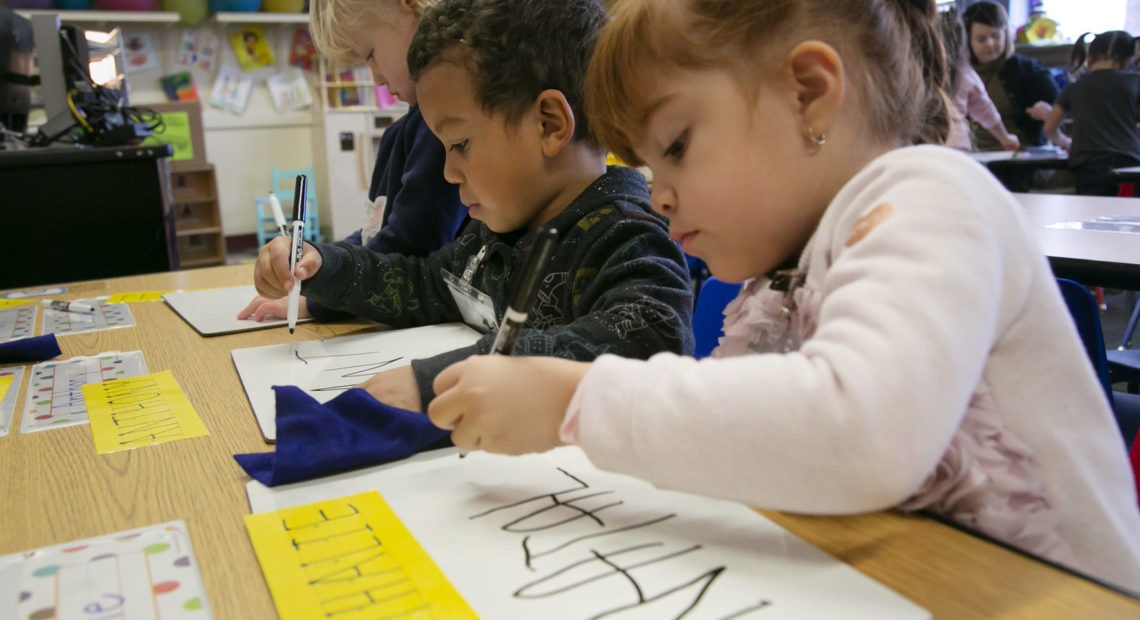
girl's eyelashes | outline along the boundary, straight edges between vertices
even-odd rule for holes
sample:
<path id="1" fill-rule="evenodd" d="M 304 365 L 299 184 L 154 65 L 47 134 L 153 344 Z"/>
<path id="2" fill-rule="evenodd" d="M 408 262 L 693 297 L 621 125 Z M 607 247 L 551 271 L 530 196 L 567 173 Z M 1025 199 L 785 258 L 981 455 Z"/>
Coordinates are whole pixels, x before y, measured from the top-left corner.
<path id="1" fill-rule="evenodd" d="M 689 133 L 686 129 L 682 134 L 673 141 L 665 150 L 663 154 L 663 158 L 673 158 L 678 159 L 683 156 L 688 139 Z"/>
<path id="2" fill-rule="evenodd" d="M 466 139 L 453 143 L 449 148 L 449 150 L 454 152 L 461 153 L 465 150 L 468 144 L 468 139 Z"/>

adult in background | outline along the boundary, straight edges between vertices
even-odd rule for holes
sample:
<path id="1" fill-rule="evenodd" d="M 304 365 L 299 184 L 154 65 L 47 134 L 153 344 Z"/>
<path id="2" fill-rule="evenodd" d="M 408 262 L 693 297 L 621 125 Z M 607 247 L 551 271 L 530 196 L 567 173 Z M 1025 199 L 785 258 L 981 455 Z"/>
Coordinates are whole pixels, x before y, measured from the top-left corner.
<path id="1" fill-rule="evenodd" d="M 971 64 L 982 80 L 990 97 L 999 111 L 1005 128 L 1017 137 L 1023 147 L 1044 145 L 1047 141 L 1042 127 L 1059 93 L 1058 87 L 1047 68 L 1035 60 L 1014 52 L 1014 44 L 1010 34 L 1008 12 L 1000 5 L 986 0 L 970 5 L 963 13 L 963 20 L 967 31 Z M 974 134 L 976 150 L 991 151 L 1003 150 L 1003 145 L 987 130 L 975 126 Z"/>

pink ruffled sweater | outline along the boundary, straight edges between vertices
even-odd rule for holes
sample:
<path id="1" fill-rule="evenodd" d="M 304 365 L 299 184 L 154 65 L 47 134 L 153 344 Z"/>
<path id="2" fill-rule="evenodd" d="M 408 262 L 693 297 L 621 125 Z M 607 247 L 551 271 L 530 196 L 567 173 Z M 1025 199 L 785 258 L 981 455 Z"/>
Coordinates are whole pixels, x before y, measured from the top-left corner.
<path id="1" fill-rule="evenodd" d="M 960 83 L 959 87 L 951 99 L 950 114 L 950 130 L 946 142 L 947 146 L 966 151 L 972 150 L 972 146 L 968 119 L 972 118 L 978 124 L 987 129 L 1001 123 L 1000 114 L 989 96 L 981 79 L 972 67 L 965 65 L 961 70 Z"/>
<path id="2" fill-rule="evenodd" d="M 599 467 L 643 477 L 658 485 L 733 499 L 762 508 L 817 514 L 843 514 L 894 508 L 932 511 L 1031 552 L 1140 593 L 1140 513 L 1122 438 L 1043 256 L 1016 202 L 984 168 L 952 149 L 924 146 L 900 149 L 880 157 L 852 179 L 832 201 L 799 264 L 805 282 L 790 294 L 769 290 L 766 279 L 751 281 L 726 311 L 726 336 L 712 358 L 699 361 L 662 353 L 645 362 L 604 356 L 594 363 L 577 390 L 563 425 L 563 440 L 577 442 Z"/>

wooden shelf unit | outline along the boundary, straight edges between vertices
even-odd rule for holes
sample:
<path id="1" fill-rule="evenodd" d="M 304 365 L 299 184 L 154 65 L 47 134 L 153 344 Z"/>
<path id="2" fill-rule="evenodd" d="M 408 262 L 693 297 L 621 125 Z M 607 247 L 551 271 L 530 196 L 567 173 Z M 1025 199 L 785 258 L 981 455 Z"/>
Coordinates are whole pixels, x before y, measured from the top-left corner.
<path id="1" fill-rule="evenodd" d="M 209 164 L 171 162 L 170 177 L 179 263 L 182 268 L 224 264 L 226 251 L 219 206 L 214 166 Z"/>

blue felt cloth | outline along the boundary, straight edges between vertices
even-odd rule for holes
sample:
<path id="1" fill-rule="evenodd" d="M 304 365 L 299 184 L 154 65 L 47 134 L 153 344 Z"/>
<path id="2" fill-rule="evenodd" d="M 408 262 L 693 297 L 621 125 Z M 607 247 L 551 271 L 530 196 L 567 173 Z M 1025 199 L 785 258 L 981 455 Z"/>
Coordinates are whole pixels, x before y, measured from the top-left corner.
<path id="1" fill-rule="evenodd" d="M 55 334 L 46 334 L 41 336 L 18 339 L 0 343 L 0 363 L 24 363 L 45 361 L 61 354 Z"/>
<path id="2" fill-rule="evenodd" d="M 277 433 L 276 452 L 233 455 L 235 460 L 252 477 L 269 487 L 327 475 L 351 469 L 380 464 L 401 459 L 421 451 L 446 438 L 450 432 L 435 427 L 426 415 L 390 406 L 378 401 L 362 388 L 352 388 L 323 405 L 295 386 L 274 386 L 276 398 L 276 421 Z"/>

